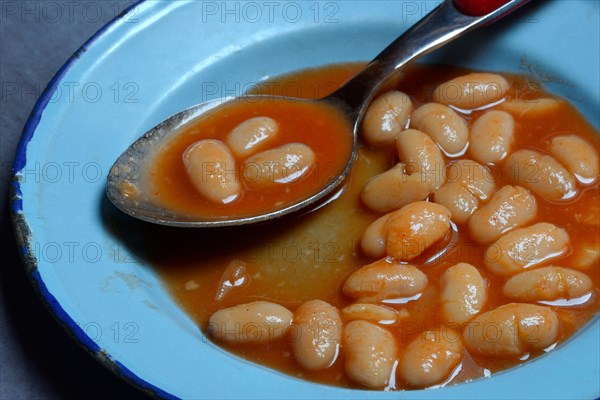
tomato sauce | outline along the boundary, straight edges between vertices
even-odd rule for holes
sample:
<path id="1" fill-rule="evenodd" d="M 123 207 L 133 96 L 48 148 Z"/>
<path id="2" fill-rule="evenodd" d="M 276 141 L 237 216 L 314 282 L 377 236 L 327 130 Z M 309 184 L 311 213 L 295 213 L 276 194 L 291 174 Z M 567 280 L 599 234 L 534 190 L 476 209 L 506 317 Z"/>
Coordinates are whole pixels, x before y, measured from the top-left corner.
<path id="1" fill-rule="evenodd" d="M 351 155 L 353 143 L 352 129 L 349 121 L 332 106 L 287 100 L 279 100 L 267 95 L 264 100 L 236 100 L 208 113 L 174 135 L 156 155 L 148 173 L 155 202 L 165 208 L 184 214 L 212 219 L 241 217 L 257 215 L 281 209 L 316 193 L 345 169 Z M 296 142 L 308 145 L 316 155 L 315 166 L 303 176 L 294 182 L 253 190 L 247 184 L 238 200 L 228 204 L 216 204 L 206 199 L 196 190 L 188 176 L 182 158 L 184 151 L 193 143 L 202 139 L 216 139 L 225 140 L 225 136 L 241 123 L 256 116 L 273 118 L 279 125 L 279 133 L 270 144 L 270 148 Z M 237 179 L 244 183 L 257 179 L 255 166 L 244 165 L 243 160 L 237 160 L 236 169 L 230 173 L 236 173 Z"/>
<path id="2" fill-rule="evenodd" d="M 197 324 L 204 329 L 211 314 L 220 309 L 257 300 L 274 301 L 294 311 L 303 302 L 314 299 L 324 300 L 341 309 L 353 303 L 340 292 L 346 276 L 357 268 L 375 261 L 360 254 L 360 237 L 367 226 L 381 215 L 368 210 L 360 201 L 361 188 L 369 178 L 392 167 L 397 161 L 394 149 L 373 149 L 361 143 L 358 159 L 342 194 L 331 204 L 305 215 L 256 226 L 213 230 L 179 231 L 162 244 L 171 248 L 168 255 L 158 252 L 151 259 L 175 299 Z M 401 358 L 406 345 L 423 331 L 444 325 L 439 300 L 440 275 L 449 267 L 460 262 L 467 262 L 477 267 L 488 284 L 488 299 L 483 312 L 512 301 L 503 295 L 502 287 L 506 279 L 489 273 L 482 264 L 486 246 L 478 244 L 470 238 L 466 225 L 457 225 L 447 236 L 411 263 L 427 274 L 430 283 L 419 299 L 386 306 L 407 311 L 409 316 L 385 327 L 397 338 Z M 600 245 L 600 186 L 597 182 L 590 186 L 578 186 L 577 196 L 560 203 L 550 202 L 535 194 L 539 209 L 534 222 L 549 222 L 567 230 L 571 240 L 568 252 L 546 263 L 570 267 L 584 246 L 597 249 Z M 343 348 L 335 363 L 325 370 L 314 372 L 303 370 L 294 359 L 289 341 L 284 340 L 265 344 L 219 344 L 238 356 L 302 379 L 336 386 L 358 388 L 345 374 Z M 515 116 L 516 128 L 513 150 L 525 148 L 546 152 L 548 141 L 557 134 L 577 133 L 600 151 L 598 132 L 567 101 L 561 101 L 558 111 L 542 119 Z M 349 78 L 361 67 L 357 64 L 314 69 L 274 79 L 277 85 L 268 85 L 269 94 L 279 94 L 293 83 L 305 97 L 323 96 Z M 559 345 L 585 325 L 600 309 L 600 266 L 597 262 L 585 271 L 593 281 L 594 287 L 590 297 L 580 305 L 550 305 L 560 318 Z M 398 84 L 399 89 L 411 96 L 416 105 L 430 101 L 433 90 L 438 84 L 469 71 L 453 67 L 417 65 L 407 70 Z M 541 354 L 527 354 L 518 358 L 487 357 L 469 354 L 465 349 L 465 356 L 448 383 L 452 384 L 492 375 L 501 370 L 519 365 Z M 168 157 L 158 167 L 165 167 L 164 176 L 173 176 L 175 193 L 168 201 L 181 197 L 180 204 L 192 212 L 223 212 L 209 209 L 207 205 L 197 205 L 197 197 L 184 181 L 185 174 L 175 161 L 180 151 L 197 138 L 199 133 L 191 131 L 167 153 Z M 526 96 L 533 101 L 537 98 L 550 96 L 523 76 L 502 74 L 514 84 L 508 98 Z M 245 264 L 245 272 L 224 289 L 223 281 L 227 279 L 227 267 L 232 262 Z M 506 172 L 491 166 L 497 189 L 507 184 L 518 184 Z M 312 144 L 322 154 L 335 150 L 336 145 L 316 135 Z M 227 129 L 239 122 L 213 120 L 210 125 Z M 412 389 L 397 376 L 394 390 Z M 475 111 L 470 114 L 460 114 L 470 123 L 484 111 Z M 267 84 L 255 90 L 265 94 Z M 245 109 L 242 117 L 252 115 L 250 109 Z M 163 182 L 158 185 L 164 189 L 170 186 Z M 469 157 L 465 155 L 447 161 Z"/>

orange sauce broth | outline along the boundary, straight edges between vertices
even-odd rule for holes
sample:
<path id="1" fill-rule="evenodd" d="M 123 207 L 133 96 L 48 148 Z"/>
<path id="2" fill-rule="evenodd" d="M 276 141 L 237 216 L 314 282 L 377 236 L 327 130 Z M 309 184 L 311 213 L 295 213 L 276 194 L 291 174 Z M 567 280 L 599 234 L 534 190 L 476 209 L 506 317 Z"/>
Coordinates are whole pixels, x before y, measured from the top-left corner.
<path id="1" fill-rule="evenodd" d="M 293 311 L 303 302 L 313 299 L 322 299 L 341 309 L 353 303 L 340 292 L 346 276 L 359 267 L 375 261 L 361 254 L 359 243 L 364 229 L 380 215 L 369 210 L 360 202 L 360 193 L 365 182 L 371 177 L 388 169 L 397 162 L 394 149 L 373 149 L 361 143 L 359 155 L 343 194 L 329 205 L 306 215 L 273 222 L 259 226 L 182 232 L 167 241 L 172 248 L 169 254 L 159 254 L 153 260 L 171 293 L 187 313 L 204 329 L 211 314 L 220 309 L 257 300 L 268 300 L 284 305 Z M 458 225 L 447 236 L 411 263 L 427 274 L 430 284 L 419 298 L 403 304 L 385 304 L 398 310 L 407 310 L 410 316 L 386 327 L 397 339 L 401 358 L 406 344 L 424 331 L 443 325 L 439 300 L 439 282 L 441 274 L 449 267 L 459 262 L 467 262 L 477 267 L 488 283 L 488 298 L 484 311 L 488 311 L 511 301 L 502 294 L 502 287 L 507 278 L 492 275 L 482 266 L 486 246 L 478 244 L 471 239 L 465 225 Z M 587 245 L 598 248 L 600 239 L 600 185 L 596 184 L 585 187 L 578 185 L 578 195 L 563 203 L 551 203 L 536 195 L 539 209 L 535 222 L 550 222 L 567 230 L 571 238 L 569 252 L 547 263 L 569 267 L 581 246 Z M 343 348 L 335 363 L 326 370 L 314 372 L 304 370 L 295 362 L 289 342 L 284 340 L 265 344 L 219 344 L 238 356 L 306 380 L 343 387 L 359 387 L 345 376 Z M 562 101 L 559 110 L 542 119 L 515 116 L 516 126 L 514 149 L 528 148 L 546 152 L 548 141 L 555 135 L 573 131 L 586 139 L 600 153 L 599 134 L 567 101 Z M 315 87 L 331 90 L 349 78 L 361 67 L 357 64 L 325 67 L 276 78 L 270 88 L 285 89 L 287 83 L 303 89 L 298 95 L 321 96 L 327 93 L 315 91 Z M 433 89 L 441 82 L 471 71 L 445 66 L 417 66 L 405 72 L 397 87 L 412 97 L 415 106 L 431 100 Z M 582 305 L 551 306 L 560 319 L 559 345 L 587 323 L 599 310 L 600 267 L 597 263 L 585 271 L 591 278 L 594 286 L 591 298 Z M 460 370 L 450 384 L 490 375 L 498 371 L 518 365 L 540 354 L 529 354 L 521 359 L 470 355 L 466 349 Z M 247 264 L 244 284 L 232 287 L 223 295 L 219 296 L 222 277 L 229 263 L 236 259 Z M 526 77 L 510 74 L 502 74 L 514 83 L 508 97 L 527 96 L 532 99 L 550 96 L 529 84 Z M 498 188 L 516 182 L 496 166 L 490 166 Z M 412 389 L 397 376 L 394 390 Z M 483 111 L 463 115 L 470 125 Z M 321 151 L 333 150 L 334 145 L 326 145 Z M 469 157 L 461 155 L 446 162 Z M 189 142 L 196 140 L 191 132 Z"/>
<path id="2" fill-rule="evenodd" d="M 239 99 L 210 111 L 175 135 L 155 157 L 149 172 L 152 190 L 156 202 L 165 208 L 189 215 L 211 217 L 215 219 L 258 215 L 284 208 L 317 192 L 344 170 L 351 154 L 353 142 L 352 129 L 345 117 L 332 106 L 287 100 L 276 99 L 267 95 L 263 100 L 243 100 Z M 201 139 L 219 139 L 224 141 L 227 134 L 245 120 L 260 116 L 273 118 L 279 124 L 279 133 L 270 144 L 270 149 L 294 142 L 307 144 L 315 153 L 315 166 L 296 181 L 259 190 L 253 190 L 246 185 L 241 196 L 232 203 L 224 204 L 216 204 L 206 199 L 195 189 L 188 176 L 182 160 L 182 156 L 187 147 Z M 236 169 L 237 179 L 245 183 L 245 178 L 256 179 L 257 169 L 243 165 L 244 160 L 238 159 Z"/>

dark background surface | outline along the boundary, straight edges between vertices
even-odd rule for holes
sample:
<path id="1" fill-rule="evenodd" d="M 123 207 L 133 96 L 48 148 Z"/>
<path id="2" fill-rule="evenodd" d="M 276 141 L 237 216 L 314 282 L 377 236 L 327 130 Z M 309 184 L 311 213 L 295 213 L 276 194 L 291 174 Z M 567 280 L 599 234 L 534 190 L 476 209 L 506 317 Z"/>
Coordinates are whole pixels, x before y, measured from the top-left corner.
<path id="1" fill-rule="evenodd" d="M 37 99 L 56 72 L 79 47 L 100 28 L 128 6 L 133 1 L 100 0 L 52 1 L 14 1 L 0 0 L 0 160 L 1 164 L 0 197 L 1 260 L 0 265 L 0 399 L 145 399 L 144 395 L 119 379 L 93 359 L 68 336 L 42 304 L 27 278 L 18 253 L 11 225 L 8 203 L 8 192 L 11 176 L 10 169 L 21 131 Z"/>

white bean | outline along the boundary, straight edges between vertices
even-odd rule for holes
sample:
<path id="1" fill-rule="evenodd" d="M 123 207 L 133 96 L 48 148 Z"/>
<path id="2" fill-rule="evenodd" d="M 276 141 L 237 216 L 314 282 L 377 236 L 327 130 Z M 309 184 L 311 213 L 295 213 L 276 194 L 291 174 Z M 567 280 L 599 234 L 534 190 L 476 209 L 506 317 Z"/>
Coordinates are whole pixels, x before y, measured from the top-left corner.
<path id="1" fill-rule="evenodd" d="M 362 124 L 362 131 L 363 137 L 368 144 L 375 146 L 380 146 L 393 143 L 399 133 L 406 128 L 410 114 L 413 109 L 412 101 L 407 95 L 399 91 L 390 91 L 379 96 L 369 105 Z"/>
<path id="2" fill-rule="evenodd" d="M 487 200 L 495 187 L 495 180 L 489 168 L 478 163 L 472 160 L 462 159 L 450 164 L 447 169 L 447 182 L 452 183 L 458 183 L 466 187 L 473 194 L 481 200 Z"/>
<path id="3" fill-rule="evenodd" d="M 358 300 L 361 302 L 379 302 L 387 299 L 411 297 L 422 292 L 427 285 L 428 280 L 426 275 L 417 268 L 411 265 L 398 263 L 387 258 L 383 258 L 371 264 L 362 267 L 353 272 L 347 279 L 342 289 L 343 293 L 347 296 Z"/>
<path id="4" fill-rule="evenodd" d="M 409 176 L 405 172 L 405 167 L 401 162 L 387 171 L 375 176 L 366 182 L 361 194 L 361 198 L 365 205 L 372 210 L 382 212 L 398 209 L 410 203 L 417 201 L 426 199 L 430 192 L 430 185 L 420 173 L 415 173 Z"/>
<path id="5" fill-rule="evenodd" d="M 507 280 L 503 287 L 503 292 L 506 296 L 523 302 L 555 300 L 561 298 L 569 299 L 579 297 L 589 292 L 593 286 L 591 279 L 584 273 L 566 268 L 554 266 L 548 266 L 533 270 L 522 272 L 514 276 Z"/>
<path id="6" fill-rule="evenodd" d="M 458 324 L 462 324 L 470 320 L 481 311 L 487 300 L 487 286 L 485 281 L 477 269 L 472 265 L 465 263 L 459 263 L 449 268 L 442 274 L 440 282 L 441 286 L 441 296 L 442 312 L 447 322 Z"/>
<path id="7" fill-rule="evenodd" d="M 446 379 L 461 360 L 463 356 L 463 346 L 460 333 L 450 328 L 443 327 L 434 331 L 426 331 L 416 338 L 407 346 L 399 369 L 399 373 L 409 385 L 416 387 L 425 387 L 440 383 Z"/>
<path id="8" fill-rule="evenodd" d="M 245 160 L 243 174 L 246 184 L 250 187 L 258 190 L 289 183 L 297 181 L 306 175 L 314 168 L 316 160 L 316 155 L 309 146 L 301 143 L 292 143 L 258 153 Z"/>
<path id="9" fill-rule="evenodd" d="M 239 159 L 243 159 L 263 149 L 276 138 L 279 130 L 279 126 L 277 122 L 271 118 L 267 117 L 255 117 L 247 120 L 236 126 L 227 136 L 226 141 L 234 155 Z"/>
<path id="10" fill-rule="evenodd" d="M 558 200 L 571 198 L 575 193 L 575 179 L 558 161 L 549 155 L 545 155 L 533 150 L 519 150 L 514 153 L 507 159 L 505 167 L 512 178 L 537 194 L 547 199 L 554 200 Z"/>
<path id="11" fill-rule="evenodd" d="M 458 115 L 455 111 L 445 105 L 433 103 L 429 103 L 421 106 L 414 111 L 411 117 L 411 126 L 431 136 L 436 143 L 450 156 L 461 153 L 466 147 L 468 143 L 469 135 L 468 127 L 464 119 Z"/>
<path id="12" fill-rule="evenodd" d="M 451 213 L 453 221 L 460 224 L 466 223 L 478 207 L 478 199 L 464 186 L 458 183 L 447 183 L 436 191 L 433 198 L 434 202 L 446 207 Z"/>
<path id="13" fill-rule="evenodd" d="M 488 164 L 497 163 L 507 157 L 514 141 L 515 122 L 511 114 L 503 111 L 488 111 L 478 118 L 474 123 L 471 130 L 469 153 L 473 159 L 484 164 Z"/>
<path id="14" fill-rule="evenodd" d="M 397 311 L 392 308 L 381 305 L 365 303 L 356 303 L 342 309 L 342 314 L 345 320 L 351 321 L 354 320 L 362 320 L 384 324 L 393 324 L 397 322 L 399 316 Z"/>
<path id="15" fill-rule="evenodd" d="M 557 315 L 548 307 L 518 303 L 510 303 L 482 314 L 473 319 L 463 330 L 463 338 L 468 350 L 484 355 L 504 357 L 521 355 L 530 350 L 541 350 L 546 348 L 556 341 L 559 329 L 559 321 Z"/>
<path id="16" fill-rule="evenodd" d="M 582 183 L 589 184 L 595 181 L 598 177 L 600 168 L 598 155 L 593 146 L 582 138 L 575 135 L 562 135 L 553 138 L 550 143 L 550 152 L 558 161 L 568 168 L 570 172 L 574 174 Z"/>
<path id="17" fill-rule="evenodd" d="M 235 159 L 226 144 L 218 140 L 210 139 L 206 139 L 195 142 L 187 148 L 183 154 L 182 159 L 188 175 L 196 190 L 202 194 L 205 198 L 214 203 L 223 204 L 227 204 L 232 202 L 239 198 L 242 189 L 237 176 Z"/>
<path id="18" fill-rule="evenodd" d="M 575 250 L 571 263 L 572 267 L 584 270 L 590 269 L 592 266 L 597 265 L 600 260 L 600 242 L 598 237 L 594 241 L 578 243 Z"/>
<path id="19" fill-rule="evenodd" d="M 308 370 L 321 370 L 327 368 L 333 364 L 336 360 L 341 342 L 342 332 L 342 322 L 339 311 L 333 306 L 321 300 L 312 300 L 302 304 L 294 313 L 293 321 L 296 328 L 292 342 L 292 351 L 298 363 L 304 368 Z"/>
<path id="20" fill-rule="evenodd" d="M 502 110 L 509 112 L 521 119 L 524 118 L 541 118 L 555 112 L 559 109 L 561 103 L 558 100 L 550 98 L 540 98 L 536 99 L 520 99 L 503 102 L 498 107 Z"/>
<path id="21" fill-rule="evenodd" d="M 407 129 L 400 133 L 396 140 L 396 144 L 399 160 L 406 164 L 406 170 L 408 174 L 420 173 L 430 185 L 432 193 L 445 183 L 445 173 L 446 171 L 444 158 L 439 148 L 431 138 L 430 136 L 416 129 Z"/>
<path id="22" fill-rule="evenodd" d="M 357 383 L 372 389 L 385 389 L 390 383 L 394 370 L 397 354 L 396 340 L 390 332 L 372 323 L 358 320 L 348 323 L 344 330 L 345 370 L 348 377 Z"/>
<path id="23" fill-rule="evenodd" d="M 450 229 L 451 212 L 443 206 L 438 204 L 427 202 L 416 202 L 406 206 L 395 212 L 390 217 L 387 224 L 386 251 L 388 256 L 394 257 L 400 260 L 410 260 L 418 256 L 436 242 L 444 237 Z"/>
<path id="24" fill-rule="evenodd" d="M 266 343 L 283 338 L 291 323 L 293 315 L 291 311 L 278 304 L 264 301 L 253 302 L 219 310 L 210 316 L 208 327 L 208 333 L 217 340 L 232 343 Z"/>
<path id="25" fill-rule="evenodd" d="M 387 231 L 386 227 L 388 219 L 391 214 L 387 214 L 379 218 L 369 225 L 363 234 L 361 240 L 361 247 L 364 254 L 371 258 L 381 258 L 385 256 L 385 251 Z"/>
<path id="26" fill-rule="evenodd" d="M 250 284 L 251 278 L 247 268 L 247 263 L 238 259 L 233 259 L 228 265 L 223 272 L 219 281 L 214 299 L 219 302 L 223 301 L 225 298 L 230 297 L 236 292 Z"/>
<path id="27" fill-rule="evenodd" d="M 473 109 L 477 108 L 500 101 L 506 96 L 510 86 L 509 82 L 503 77 L 499 75 L 490 73 L 473 73 L 466 75 L 457 77 L 438 86 L 434 92 L 433 97 L 436 102 L 448 105 L 452 105 L 461 109 Z"/>
<path id="28" fill-rule="evenodd" d="M 516 229 L 503 236 L 486 250 L 484 262 L 486 268 L 497 275 L 506 276 L 511 276 L 517 273 L 563 254 L 568 249 L 569 237 L 566 231 L 549 223 L 538 223 L 529 227 Z"/>
<path id="29" fill-rule="evenodd" d="M 472 238 L 479 243 L 489 243 L 495 241 L 504 233 L 512 229 L 525 225 L 534 219 L 537 214 L 537 204 L 534 196 L 527 190 L 521 187 L 507 185 L 495 192 L 489 202 L 476 211 L 469 221 L 469 232 Z"/>

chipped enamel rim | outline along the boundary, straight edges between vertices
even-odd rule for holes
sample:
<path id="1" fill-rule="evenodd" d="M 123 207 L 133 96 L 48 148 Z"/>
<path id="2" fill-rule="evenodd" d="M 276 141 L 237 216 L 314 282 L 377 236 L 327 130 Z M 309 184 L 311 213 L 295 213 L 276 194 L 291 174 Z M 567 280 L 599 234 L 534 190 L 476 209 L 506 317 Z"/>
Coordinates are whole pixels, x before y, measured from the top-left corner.
<path id="1" fill-rule="evenodd" d="M 57 72 L 47 86 L 35 105 L 26 123 L 18 144 L 12 170 L 13 177 L 11 181 L 10 192 L 10 201 L 11 213 L 17 241 L 20 247 L 20 254 L 33 287 L 38 293 L 46 306 L 59 323 L 76 342 L 80 345 L 95 359 L 111 371 L 124 380 L 148 395 L 159 398 L 172 399 L 177 398 L 139 377 L 120 362 L 114 359 L 86 334 L 79 325 L 67 314 L 58 301 L 47 288 L 37 269 L 37 260 L 33 254 L 30 241 L 31 237 L 31 232 L 23 210 L 23 202 L 18 174 L 23 170 L 27 161 L 26 153 L 28 144 L 33 137 L 44 110 L 61 80 L 69 69 L 90 46 L 114 24 L 141 4 L 145 0 L 138 0 L 129 6 L 100 29 L 81 46 Z"/>
<path id="2" fill-rule="evenodd" d="M 13 180 L 11 184 L 11 212 L 18 242 L 27 272 L 35 288 L 50 311 L 71 336 L 95 358 L 120 377 L 150 395 L 160 398 L 177 398 L 176 396 L 141 378 L 132 370 L 123 364 L 129 360 L 117 360 L 95 342 L 65 310 L 56 296 L 49 290 L 38 269 L 38 261 L 32 251 L 32 233 L 23 208 L 20 173 L 27 164 L 26 154 L 28 145 L 37 129 L 44 111 L 56 89 L 67 72 L 83 56 L 87 49 L 122 17 L 138 7 L 143 0 L 134 4 L 100 30 L 79 49 L 56 74 L 36 104 L 26 124 L 18 146 L 13 168 Z M 484 389 L 486 393 L 504 393 L 511 388 L 506 384 L 516 377 L 515 389 L 528 382 L 529 378 L 545 371 L 539 367 L 549 364 L 550 359 L 556 359 L 559 355 L 573 350 L 574 345 L 583 355 L 587 349 L 577 341 L 584 335 L 589 340 L 598 335 L 600 323 L 598 314 L 590 323 L 571 339 L 549 355 L 539 358 L 523 367 L 517 368 L 495 375 L 495 379 L 486 380 L 481 379 L 471 383 L 463 384 L 438 391 L 419 391 L 388 393 L 338 389 L 301 381 L 301 387 L 308 389 L 303 397 L 323 397 L 330 396 L 340 398 L 395 398 L 406 395 L 412 398 L 431 398 L 443 396 L 454 396 L 475 397 L 481 394 L 480 390 Z M 258 367 L 248 369 L 251 375 L 264 376 L 265 373 L 273 379 L 283 379 L 280 374 Z M 298 387 L 298 381 L 289 377 L 282 377 L 290 380 L 290 387 Z M 565 383 L 569 383 L 567 376 L 574 373 L 567 368 L 565 372 Z M 576 396 L 578 388 L 572 388 L 565 392 Z M 532 369 L 526 366 L 538 365 L 537 373 L 531 373 Z M 298 392 L 287 392 L 287 397 L 298 397 Z M 549 397 L 554 393 L 540 393 L 540 398 Z M 549 389 L 556 388 L 557 382 L 549 382 Z M 240 360 L 231 356 L 232 363 L 236 363 Z M 597 100 L 588 106 L 597 107 Z M 598 121 L 594 119 L 593 123 L 598 127 Z M 280 398 L 284 394 L 275 394 Z M 251 397 L 253 393 L 245 393 Z M 579 377 L 571 375 L 572 379 Z"/>

